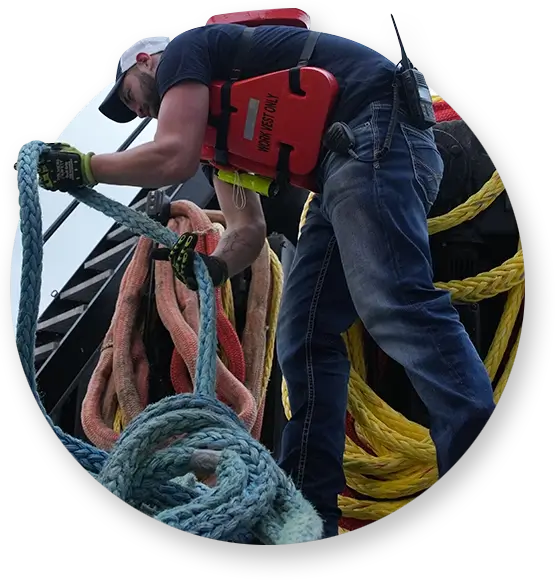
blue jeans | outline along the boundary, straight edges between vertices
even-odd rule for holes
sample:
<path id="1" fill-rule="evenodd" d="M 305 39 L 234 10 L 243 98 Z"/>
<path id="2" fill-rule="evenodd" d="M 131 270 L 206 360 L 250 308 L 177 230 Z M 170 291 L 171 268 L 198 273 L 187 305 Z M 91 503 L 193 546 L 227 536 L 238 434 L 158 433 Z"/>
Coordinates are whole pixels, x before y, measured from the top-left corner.
<path id="1" fill-rule="evenodd" d="M 280 464 L 324 519 L 326 537 L 337 535 L 340 512 L 336 499 L 345 486 L 343 463 L 348 382 L 350 366 L 341 336 L 359 317 L 380 348 L 403 367 L 431 416 L 430 433 L 435 446 L 440 477 L 450 469 L 474 441 L 494 410 L 492 386 L 484 366 L 454 308 L 449 293 L 434 287 L 426 217 L 437 196 L 444 163 L 436 148 L 432 130 L 420 131 L 408 124 L 405 115 L 399 114 L 389 152 L 378 162 L 371 161 L 384 142 L 391 111 L 390 103 L 374 102 L 351 125 L 357 138 L 353 156 L 327 153 L 321 165 L 322 192 L 311 203 L 284 289 L 278 328 L 277 347 L 279 362 L 287 383 L 292 416 L 283 433 Z"/>

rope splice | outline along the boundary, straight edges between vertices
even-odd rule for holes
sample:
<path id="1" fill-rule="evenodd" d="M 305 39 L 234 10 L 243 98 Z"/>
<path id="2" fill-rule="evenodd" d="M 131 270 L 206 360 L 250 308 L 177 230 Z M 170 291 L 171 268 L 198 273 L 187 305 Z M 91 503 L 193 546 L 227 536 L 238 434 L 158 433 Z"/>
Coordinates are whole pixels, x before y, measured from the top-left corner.
<path id="1" fill-rule="evenodd" d="M 17 323 L 16 342 L 22 365 L 33 394 L 49 424 L 68 451 L 112 493 L 143 512 L 173 527 L 205 537 L 231 542 L 249 543 L 257 539 L 266 544 L 288 544 L 316 540 L 322 537 L 322 522 L 314 509 L 295 488 L 292 481 L 278 467 L 267 450 L 251 436 L 239 418 L 215 397 L 216 365 L 216 332 L 214 288 L 203 261 L 195 255 L 194 271 L 199 287 L 200 313 L 198 358 L 193 393 L 171 396 L 148 406 L 128 424 L 109 453 L 94 447 L 66 433 L 54 424 L 46 412 L 38 392 L 33 357 L 39 307 L 43 257 L 42 224 L 37 175 L 38 160 L 45 144 L 35 140 L 21 148 L 17 164 L 23 257 L 20 300 Z M 146 236 L 167 247 L 172 247 L 178 238 L 175 233 L 135 211 L 88 188 L 80 188 L 68 192 L 85 204 L 111 217 L 135 233 Z M 192 473 L 207 470 L 216 472 L 217 482 L 213 488 L 200 483 Z"/>

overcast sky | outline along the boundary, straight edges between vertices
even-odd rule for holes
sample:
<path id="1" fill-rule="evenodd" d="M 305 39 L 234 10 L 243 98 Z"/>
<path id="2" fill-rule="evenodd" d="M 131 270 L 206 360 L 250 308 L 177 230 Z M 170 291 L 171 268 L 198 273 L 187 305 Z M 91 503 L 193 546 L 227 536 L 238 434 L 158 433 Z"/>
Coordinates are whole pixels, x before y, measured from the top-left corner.
<path id="1" fill-rule="evenodd" d="M 41 294 L 40 314 L 52 300 L 51 292 L 60 290 L 81 264 L 100 239 L 113 224 L 113 220 L 86 206 L 80 205 L 49 240 L 44 247 L 44 255 Z M 66 142 L 85 152 L 105 153 L 115 151 L 139 123 L 139 119 L 124 125 L 112 122 L 98 112 L 98 106 L 109 90 L 109 85 L 81 111 L 59 137 L 60 141 Z M 63 210 L 73 199 L 69 194 L 40 190 L 43 233 Z M 11 278 L 11 295 L 12 317 L 15 328 L 20 291 L 21 255 L 21 237 L 18 229 L 12 261 Z M 127 205 L 138 192 L 138 188 L 116 186 L 98 185 L 96 190 Z M 151 140 L 156 129 L 156 121 L 152 120 L 146 127 L 132 146 Z"/>

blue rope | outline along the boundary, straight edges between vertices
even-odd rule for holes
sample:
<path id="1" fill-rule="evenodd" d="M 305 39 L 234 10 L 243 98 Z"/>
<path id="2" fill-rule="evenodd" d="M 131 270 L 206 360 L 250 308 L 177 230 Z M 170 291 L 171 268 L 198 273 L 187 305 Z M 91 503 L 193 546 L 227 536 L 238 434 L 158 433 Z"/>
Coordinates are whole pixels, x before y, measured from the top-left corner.
<path id="1" fill-rule="evenodd" d="M 172 396 L 150 405 L 129 423 L 110 452 L 103 451 L 66 433 L 54 424 L 46 412 L 37 389 L 34 365 L 34 350 L 40 298 L 43 252 L 41 211 L 38 190 L 37 165 L 45 144 L 35 140 L 21 149 L 17 164 L 23 256 L 22 261 L 21 290 L 16 338 L 19 355 L 28 381 L 35 398 L 52 429 L 74 458 L 113 494 L 152 517 L 173 527 L 205 537 L 237 543 L 250 543 L 256 538 L 267 544 L 286 544 L 316 540 L 322 537 L 322 521 L 314 509 L 295 488 L 290 478 L 277 466 L 267 449 L 251 436 L 235 413 L 216 399 L 216 334 L 215 293 L 204 262 L 196 255 L 194 266 L 199 287 L 200 313 L 199 344 L 194 393 Z M 170 248 L 179 239 L 176 234 L 153 220 L 89 188 L 79 188 L 68 192 L 85 204 L 107 215 L 137 234 L 146 236 Z M 216 471 L 218 486 L 211 488 L 199 482 L 192 473 L 202 468 Z"/>

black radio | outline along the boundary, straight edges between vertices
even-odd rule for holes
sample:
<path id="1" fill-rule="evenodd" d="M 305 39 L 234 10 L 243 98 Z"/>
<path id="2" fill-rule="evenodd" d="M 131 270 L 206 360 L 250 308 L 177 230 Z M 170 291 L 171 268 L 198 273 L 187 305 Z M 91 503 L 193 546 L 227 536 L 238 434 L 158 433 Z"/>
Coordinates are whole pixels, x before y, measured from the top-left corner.
<path id="1" fill-rule="evenodd" d="M 428 129 L 437 123 L 429 88 L 422 73 L 416 69 L 410 69 L 401 73 L 399 76 L 405 96 L 410 118 L 414 125 L 420 129 Z"/>
<path id="2" fill-rule="evenodd" d="M 406 103 L 411 121 L 419 129 L 428 129 L 437 123 L 432 100 L 431 94 L 423 74 L 415 68 L 407 56 L 396 25 L 393 15 L 391 15 L 402 53 L 402 65 L 401 72 L 396 75 L 401 83 L 401 88 L 404 94 Z"/>

